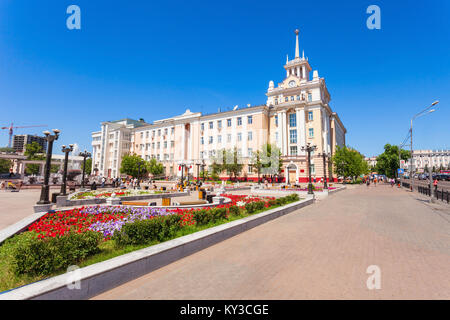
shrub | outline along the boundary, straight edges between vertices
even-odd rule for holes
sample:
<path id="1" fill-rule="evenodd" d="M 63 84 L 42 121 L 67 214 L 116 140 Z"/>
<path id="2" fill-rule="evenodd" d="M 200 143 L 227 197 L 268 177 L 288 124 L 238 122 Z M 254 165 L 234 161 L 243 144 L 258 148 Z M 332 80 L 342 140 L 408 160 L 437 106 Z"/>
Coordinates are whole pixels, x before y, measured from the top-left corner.
<path id="1" fill-rule="evenodd" d="M 294 194 L 291 194 L 285 197 L 286 198 L 288 202 L 294 202 L 299 200 L 299 197 L 297 193 L 292 193 Z"/>
<path id="2" fill-rule="evenodd" d="M 43 239 L 38 239 L 36 232 L 27 232 L 17 236 L 18 238 L 12 252 L 13 261 L 12 265 L 15 275 L 27 274 L 34 275 L 48 275 L 52 273 L 66 268 L 71 265 L 76 264 L 87 257 L 96 253 L 100 250 L 98 246 L 103 238 L 100 233 L 92 231 L 88 231 L 83 233 L 70 233 L 63 236 Z"/>
<path id="3" fill-rule="evenodd" d="M 269 206 L 273 206 L 277 205 L 277 203 L 276 199 L 272 199 L 274 200 L 269 200 L 268 202 Z"/>
<path id="4" fill-rule="evenodd" d="M 250 202 L 245 204 L 245 210 L 248 212 L 246 213 L 252 214 L 255 210 L 256 212 L 255 203 L 256 202 Z"/>
<path id="5" fill-rule="evenodd" d="M 232 205 L 234 206 L 230 206 L 228 209 L 231 216 L 232 215 L 236 216 L 240 214 L 240 210 L 238 206 Z"/>
<path id="6" fill-rule="evenodd" d="M 167 216 L 158 216 L 148 220 L 141 220 L 125 224 L 122 226 L 121 230 L 114 233 L 113 238 L 118 246 L 129 245 L 136 245 L 149 243 L 155 241 L 155 240 L 160 242 L 172 238 L 181 227 L 181 216 L 174 214 Z"/>
<path id="7" fill-rule="evenodd" d="M 211 219 L 209 212 L 205 209 L 201 209 L 199 210 L 195 210 L 193 213 L 193 218 L 197 225 L 204 225 L 209 223 Z"/>
<path id="8" fill-rule="evenodd" d="M 212 221 L 215 222 L 220 220 L 228 218 L 227 217 L 227 212 L 226 208 L 215 208 L 210 210 L 212 212 L 210 213 L 212 216 Z"/>
<path id="9" fill-rule="evenodd" d="M 256 201 L 258 202 L 254 202 L 255 209 L 258 210 L 263 210 L 265 207 L 265 202 L 261 201 Z"/>

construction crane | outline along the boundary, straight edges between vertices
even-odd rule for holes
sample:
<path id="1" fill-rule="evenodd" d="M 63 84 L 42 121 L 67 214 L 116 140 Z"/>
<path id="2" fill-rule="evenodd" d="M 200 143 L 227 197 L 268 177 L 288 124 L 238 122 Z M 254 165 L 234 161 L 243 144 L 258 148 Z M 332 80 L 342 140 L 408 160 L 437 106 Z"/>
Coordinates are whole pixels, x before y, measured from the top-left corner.
<path id="1" fill-rule="evenodd" d="M 11 147 L 13 132 L 14 129 L 23 128 L 40 127 L 46 127 L 49 125 L 39 125 L 21 126 L 13 126 L 13 123 L 10 123 L 12 124 L 8 127 L 0 127 L 0 129 L 5 129 L 9 130 L 9 138 L 8 147 L 11 148 Z"/>

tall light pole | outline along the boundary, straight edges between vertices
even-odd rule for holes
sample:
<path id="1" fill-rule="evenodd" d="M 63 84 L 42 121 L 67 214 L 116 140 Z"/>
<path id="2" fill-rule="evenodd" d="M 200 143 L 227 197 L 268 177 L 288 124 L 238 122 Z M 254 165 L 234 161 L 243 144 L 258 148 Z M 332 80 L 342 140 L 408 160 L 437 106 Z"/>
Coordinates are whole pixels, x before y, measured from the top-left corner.
<path id="1" fill-rule="evenodd" d="M 86 158 L 91 157 L 91 153 L 90 153 L 85 150 L 83 151 L 85 152 L 81 152 L 80 151 L 79 156 L 83 157 L 83 165 L 82 178 L 82 182 L 81 186 L 83 190 L 85 187 L 85 172 Z"/>
<path id="2" fill-rule="evenodd" d="M 321 152 L 323 153 L 319 155 L 322 156 L 323 160 L 323 167 L 324 173 L 323 171 L 324 179 L 324 184 L 323 189 L 328 189 L 327 180 L 326 169 L 326 165 L 327 159 L 326 161 L 327 156 L 329 159 L 330 155 L 330 154 L 325 152 Z"/>
<path id="3" fill-rule="evenodd" d="M 45 204 L 50 204 L 49 197 L 49 180 L 51 165 L 52 150 L 53 146 L 53 142 L 58 139 L 60 130 L 56 129 L 53 129 L 54 135 L 51 135 L 49 131 L 44 131 L 45 139 L 47 140 L 48 148 L 47 146 L 46 161 L 44 171 L 44 184 L 41 189 L 40 199 L 37 203 L 38 205 Z"/>
<path id="4" fill-rule="evenodd" d="M 418 113 L 412 118 L 411 117 L 410 137 L 411 141 L 410 146 L 411 156 L 410 177 L 410 190 L 413 191 L 414 180 L 413 173 L 413 120 L 421 116 L 431 113 L 435 111 L 435 109 L 431 109 L 431 108 L 439 103 L 439 101 L 434 101 L 430 106 Z"/>
<path id="5" fill-rule="evenodd" d="M 67 176 L 68 158 L 68 154 L 73 151 L 73 144 L 70 144 L 67 148 L 64 144 L 62 147 L 62 152 L 64 152 L 65 153 L 64 164 L 63 179 L 60 193 L 62 194 L 60 195 L 66 195 L 66 184 Z"/>
<path id="6" fill-rule="evenodd" d="M 311 151 L 317 150 L 316 149 L 316 145 L 312 145 L 309 143 L 308 142 L 306 146 L 302 146 L 301 149 L 303 151 L 307 151 L 308 155 L 308 181 L 309 179 L 308 188 L 308 194 L 313 194 L 313 186 L 311 182 Z"/>

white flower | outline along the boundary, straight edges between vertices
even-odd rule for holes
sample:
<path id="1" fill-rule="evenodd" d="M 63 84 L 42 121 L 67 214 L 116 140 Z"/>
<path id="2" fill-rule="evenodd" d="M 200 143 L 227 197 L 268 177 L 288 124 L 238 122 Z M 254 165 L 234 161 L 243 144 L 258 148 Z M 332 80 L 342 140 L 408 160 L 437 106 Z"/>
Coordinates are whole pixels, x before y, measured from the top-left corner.
<path id="1" fill-rule="evenodd" d="M 239 201 L 235 204 L 240 207 L 241 206 L 245 206 L 246 202 L 243 201 Z"/>

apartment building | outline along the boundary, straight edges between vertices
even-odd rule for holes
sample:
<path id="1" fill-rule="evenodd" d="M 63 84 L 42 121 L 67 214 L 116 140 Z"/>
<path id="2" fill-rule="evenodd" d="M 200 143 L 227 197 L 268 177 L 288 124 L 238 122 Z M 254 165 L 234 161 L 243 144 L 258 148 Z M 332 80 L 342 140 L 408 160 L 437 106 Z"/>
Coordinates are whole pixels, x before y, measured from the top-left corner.
<path id="1" fill-rule="evenodd" d="M 319 77 L 317 69 L 313 72 L 307 57 L 299 55 L 299 47 L 298 30 L 296 30 L 296 42 L 294 59 L 286 61 L 284 68 L 286 72 L 286 78 L 275 87 L 273 80 L 269 82 L 266 104 L 241 108 L 236 107 L 232 110 L 210 114 L 187 111 L 181 115 L 148 123 L 128 119 L 102 123 L 102 130 L 92 134 L 93 140 L 94 169 L 97 174 L 110 177 L 119 176 L 120 160 L 124 153 L 136 153 L 146 160 L 155 158 L 164 164 L 167 176 L 181 176 L 181 168 L 184 168 L 183 176 L 187 174 L 197 177 L 197 165 L 204 162 L 208 167 L 222 149 L 236 149 L 244 166 L 242 175 L 251 180 L 257 178 L 251 167 L 252 154 L 268 143 L 276 145 L 282 152 L 282 168 L 281 177 L 288 182 L 306 182 L 308 173 L 307 162 L 307 155 L 303 148 L 308 144 L 313 145 L 317 148 L 311 155 L 311 172 L 313 177 L 321 178 L 325 174 L 331 178 L 329 159 L 335 151 L 336 145 L 344 146 L 346 130 L 337 113 L 332 110 L 329 104 L 331 97 L 324 79 Z M 322 154 L 326 154 L 326 163 L 324 167 Z"/>

